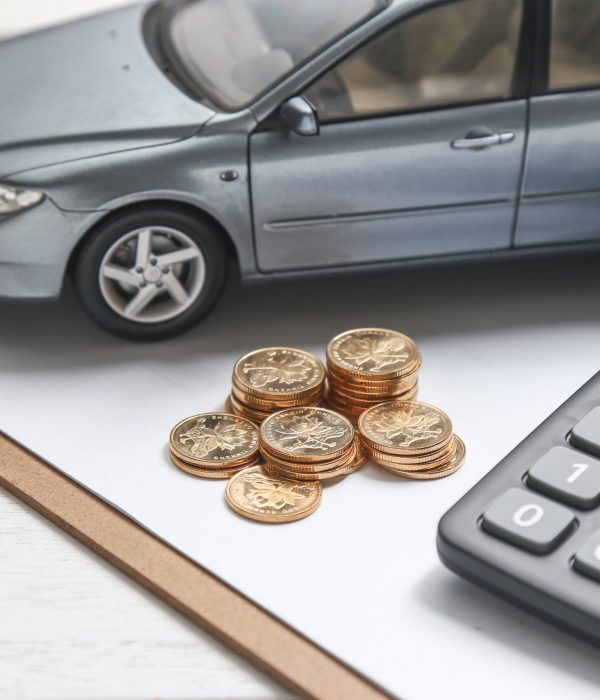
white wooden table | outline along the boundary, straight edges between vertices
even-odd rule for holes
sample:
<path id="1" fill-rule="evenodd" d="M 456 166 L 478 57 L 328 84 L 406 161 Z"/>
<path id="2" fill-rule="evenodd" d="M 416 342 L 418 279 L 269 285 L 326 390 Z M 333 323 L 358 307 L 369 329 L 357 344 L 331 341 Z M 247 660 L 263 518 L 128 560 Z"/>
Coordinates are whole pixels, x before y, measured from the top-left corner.
<path id="1" fill-rule="evenodd" d="M 149 698 L 209 700 L 279 700 L 291 696 L 180 615 L 5 491 L 0 489 L 0 695 L 4 699 L 77 700 L 123 700 Z"/>
<path id="2" fill-rule="evenodd" d="M 73 700 L 127 700 L 151 698 L 207 700 L 277 700 L 291 697 L 286 692 L 164 604 L 0 488 L 0 697 L 8 699 Z M 0 15 L 0 34 L 8 35 L 121 3 L 114 0 L 3 0 Z"/>

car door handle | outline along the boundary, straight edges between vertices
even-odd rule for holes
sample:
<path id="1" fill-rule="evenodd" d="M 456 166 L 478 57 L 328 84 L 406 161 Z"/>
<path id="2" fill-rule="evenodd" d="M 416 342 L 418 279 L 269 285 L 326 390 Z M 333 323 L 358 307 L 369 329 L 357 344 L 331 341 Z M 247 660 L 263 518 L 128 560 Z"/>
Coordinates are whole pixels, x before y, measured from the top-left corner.
<path id="1" fill-rule="evenodd" d="M 500 145 L 507 144 L 513 141 L 516 137 L 516 133 L 509 131 L 497 132 L 483 135 L 475 134 L 471 135 L 469 134 L 464 138 L 455 140 L 451 142 L 451 147 L 456 150 L 478 150 Z"/>

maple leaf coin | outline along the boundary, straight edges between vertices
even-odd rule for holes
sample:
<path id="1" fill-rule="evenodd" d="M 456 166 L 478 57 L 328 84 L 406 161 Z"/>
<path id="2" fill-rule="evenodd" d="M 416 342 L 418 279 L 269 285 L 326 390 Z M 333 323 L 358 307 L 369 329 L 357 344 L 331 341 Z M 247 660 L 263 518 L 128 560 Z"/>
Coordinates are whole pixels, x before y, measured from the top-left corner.
<path id="1" fill-rule="evenodd" d="M 246 518 L 266 523 L 287 523 L 302 519 L 313 513 L 320 505 L 322 494 L 322 485 L 316 481 L 300 482 L 267 475 L 260 467 L 251 467 L 241 471 L 231 478 L 226 486 L 225 497 L 227 504 L 237 513 Z"/>
<path id="2" fill-rule="evenodd" d="M 415 342 L 403 334 L 392 330 L 376 328 L 365 328 L 348 331 L 337 336 L 327 346 L 327 359 L 332 371 L 351 379 L 382 380 L 402 377 L 416 372 L 421 365 L 421 358 Z"/>
<path id="3" fill-rule="evenodd" d="M 431 451 L 436 447 L 443 447 L 452 439 L 452 423 L 443 411 L 424 403 L 413 401 L 391 401 L 374 406 L 362 413 L 358 421 L 359 433 L 366 447 L 385 453 L 410 455 L 418 453 Z"/>
<path id="4" fill-rule="evenodd" d="M 245 466 L 257 458 L 259 437 L 257 428 L 253 423 L 243 418 L 227 413 L 206 413 L 193 416 L 178 423 L 170 433 L 170 450 L 178 459 L 199 467 L 226 469 Z"/>
<path id="5" fill-rule="evenodd" d="M 259 399 L 267 400 L 274 397 L 291 400 L 302 397 L 306 394 L 313 396 L 323 391 L 325 379 L 325 369 L 323 363 L 312 353 L 292 348 L 280 347 L 259 349 L 246 355 L 236 362 L 233 372 L 233 383 L 241 391 Z"/>
<path id="6" fill-rule="evenodd" d="M 336 459 L 352 449 L 355 432 L 349 420 L 334 411 L 318 407 L 304 407 L 280 411 L 270 416 L 262 423 L 260 431 L 260 442 L 263 449 L 281 459 L 298 462 L 322 462 Z"/>

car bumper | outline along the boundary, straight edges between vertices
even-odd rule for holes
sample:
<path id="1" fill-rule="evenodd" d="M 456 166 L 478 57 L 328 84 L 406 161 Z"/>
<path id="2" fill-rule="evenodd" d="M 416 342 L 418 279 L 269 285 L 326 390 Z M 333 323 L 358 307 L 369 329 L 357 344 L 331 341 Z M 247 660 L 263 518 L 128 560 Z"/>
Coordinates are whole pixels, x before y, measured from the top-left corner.
<path id="1" fill-rule="evenodd" d="M 68 260 L 77 242 L 84 214 L 61 211 L 51 200 L 47 199 L 35 207 L 15 215 L 0 218 L 0 299 L 55 299 L 60 293 Z"/>

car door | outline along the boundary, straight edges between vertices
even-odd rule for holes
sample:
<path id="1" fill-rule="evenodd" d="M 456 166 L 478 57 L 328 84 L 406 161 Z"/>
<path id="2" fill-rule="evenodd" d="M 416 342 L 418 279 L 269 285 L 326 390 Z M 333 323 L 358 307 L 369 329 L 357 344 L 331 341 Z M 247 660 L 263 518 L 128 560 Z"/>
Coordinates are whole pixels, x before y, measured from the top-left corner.
<path id="1" fill-rule="evenodd" d="M 545 5 L 549 13 L 549 50 L 540 93 L 531 100 L 530 135 L 516 239 L 517 246 L 531 246 L 600 240 L 600 2 L 596 0 L 553 0 Z"/>
<path id="2" fill-rule="evenodd" d="M 259 129 L 250 137 L 250 162 L 257 258 L 261 271 L 303 269 L 507 249 L 511 244 L 525 139 L 527 104 L 521 77 L 527 73 L 527 21 L 523 0 L 460 0 L 436 5 L 394 24 L 365 44 L 308 88 L 304 95 L 316 106 L 322 126 L 318 137 L 299 136 L 279 126 Z"/>

